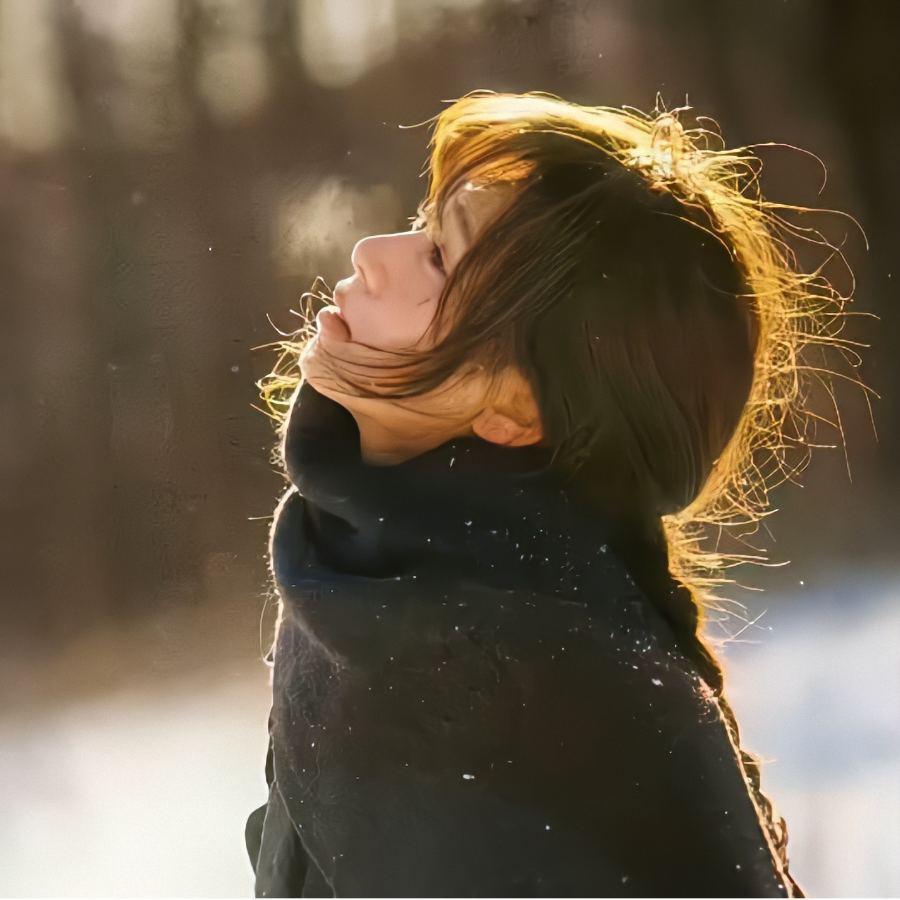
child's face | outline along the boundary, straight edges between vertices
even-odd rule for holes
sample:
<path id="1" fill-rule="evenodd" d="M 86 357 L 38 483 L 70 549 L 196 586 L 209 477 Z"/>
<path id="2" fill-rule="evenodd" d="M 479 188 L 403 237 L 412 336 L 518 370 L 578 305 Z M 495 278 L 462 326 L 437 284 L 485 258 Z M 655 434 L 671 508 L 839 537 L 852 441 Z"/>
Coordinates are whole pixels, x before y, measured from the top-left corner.
<path id="1" fill-rule="evenodd" d="M 458 434 L 472 433 L 471 423 L 489 407 L 528 408 L 526 419 L 535 405 L 525 378 L 513 371 L 498 380 L 483 371 L 454 376 L 430 392 L 407 398 L 359 396 L 350 386 L 355 381 L 377 389 L 379 378 L 393 374 L 391 364 L 402 351 L 426 352 L 435 341 L 432 325 L 447 278 L 484 227 L 496 216 L 507 199 L 503 192 L 465 184 L 449 195 L 439 222 L 429 222 L 425 229 L 361 239 L 352 252 L 354 274 L 336 284 L 334 304 L 317 315 L 318 332 L 304 350 L 300 361 L 303 375 L 316 389 L 340 403 L 353 413 L 361 427 L 409 437 L 431 447 Z M 512 431 L 500 431 L 497 443 L 512 443 Z"/>
<path id="2" fill-rule="evenodd" d="M 338 283 L 334 291 L 335 305 L 322 311 L 317 318 L 320 340 L 326 348 L 343 343 L 353 343 L 381 351 L 425 350 L 433 340 L 428 331 L 436 313 L 438 302 L 448 277 L 498 204 L 498 198 L 493 192 L 464 185 L 448 197 L 440 222 L 429 222 L 424 230 L 366 237 L 356 245 L 351 255 L 354 274 Z"/>

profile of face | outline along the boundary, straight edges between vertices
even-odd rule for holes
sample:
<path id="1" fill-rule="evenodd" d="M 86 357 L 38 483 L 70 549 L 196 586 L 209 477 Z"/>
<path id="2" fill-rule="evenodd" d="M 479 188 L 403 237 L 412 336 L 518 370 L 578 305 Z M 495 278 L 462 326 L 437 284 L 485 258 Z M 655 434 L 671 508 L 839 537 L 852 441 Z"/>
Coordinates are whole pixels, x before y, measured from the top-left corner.
<path id="1" fill-rule="evenodd" d="M 412 457 L 458 436 L 473 435 L 504 446 L 521 446 L 540 442 L 543 433 L 532 389 L 522 374 L 511 368 L 498 376 L 479 369 L 458 373 L 433 390 L 413 397 L 362 396 L 349 385 L 368 369 L 386 375 L 407 354 L 426 354 L 439 338 L 432 327 L 446 280 L 486 225 L 502 210 L 507 194 L 495 187 L 479 187 L 466 183 L 454 191 L 446 200 L 440 222 L 429 222 L 425 229 L 363 238 L 355 247 L 351 257 L 354 273 L 334 286 L 334 305 L 325 308 L 317 315 L 317 334 L 305 347 L 299 363 L 304 377 L 315 389 L 342 404 L 353 414 L 359 427 L 363 459 L 374 464 L 393 464 Z"/>

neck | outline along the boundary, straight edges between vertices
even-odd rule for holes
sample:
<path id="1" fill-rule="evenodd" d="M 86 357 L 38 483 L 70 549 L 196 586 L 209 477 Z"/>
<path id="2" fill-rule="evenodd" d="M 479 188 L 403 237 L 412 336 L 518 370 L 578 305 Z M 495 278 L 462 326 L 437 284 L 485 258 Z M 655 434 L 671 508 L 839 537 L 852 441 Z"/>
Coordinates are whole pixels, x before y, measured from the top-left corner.
<path id="1" fill-rule="evenodd" d="M 359 431 L 361 459 L 367 464 L 377 466 L 388 466 L 402 463 L 431 450 L 457 437 L 471 434 L 471 428 L 461 429 L 437 428 L 429 423 L 416 422 L 413 429 L 408 422 L 400 423 L 396 429 L 383 422 L 354 410 L 353 415 Z"/>

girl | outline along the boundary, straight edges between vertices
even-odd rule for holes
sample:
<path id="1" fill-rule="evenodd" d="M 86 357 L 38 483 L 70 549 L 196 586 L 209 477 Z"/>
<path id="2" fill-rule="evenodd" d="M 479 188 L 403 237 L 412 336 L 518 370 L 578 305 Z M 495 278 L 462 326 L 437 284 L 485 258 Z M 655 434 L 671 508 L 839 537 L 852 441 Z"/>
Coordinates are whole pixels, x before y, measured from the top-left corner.
<path id="1" fill-rule="evenodd" d="M 546 95 L 477 92 L 453 104 L 436 119 L 427 194 L 412 232 L 365 238 L 352 251 L 353 275 L 338 284 L 315 326 L 284 348 L 303 376 L 269 381 L 269 395 L 295 387 L 283 427 L 283 459 L 291 484 L 276 513 L 269 552 L 282 604 L 274 652 L 268 804 L 251 816 L 246 833 L 259 896 L 804 896 L 788 872 L 785 825 L 760 791 L 757 759 L 742 750 L 716 658 L 699 634 L 701 591 L 688 585 L 699 560 L 692 522 L 728 519 L 761 496 L 752 454 L 777 445 L 779 426 L 796 395 L 798 338 L 817 291 L 813 280 L 793 270 L 770 207 L 751 193 L 753 167 L 745 154 L 710 150 L 669 113 L 653 117 L 570 104 Z"/>

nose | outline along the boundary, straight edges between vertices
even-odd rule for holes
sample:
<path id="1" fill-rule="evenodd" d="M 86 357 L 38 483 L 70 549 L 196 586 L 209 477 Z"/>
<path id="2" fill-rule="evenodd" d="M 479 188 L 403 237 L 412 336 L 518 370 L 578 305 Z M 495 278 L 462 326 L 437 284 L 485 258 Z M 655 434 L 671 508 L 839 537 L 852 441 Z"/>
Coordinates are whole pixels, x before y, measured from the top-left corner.
<path id="1" fill-rule="evenodd" d="M 399 274 L 421 251 L 420 243 L 429 241 L 426 235 L 416 232 L 401 232 L 401 233 L 372 236 L 361 239 L 355 246 L 351 255 L 351 261 L 355 269 L 371 293 L 380 293 L 388 287 L 393 273 Z"/>
<path id="2" fill-rule="evenodd" d="M 379 270 L 381 265 L 379 261 L 380 254 L 378 244 L 381 239 L 380 236 L 365 237 L 355 245 L 351 255 L 351 262 L 356 272 L 370 291 L 376 291 L 376 285 L 381 283 L 383 279 Z"/>

